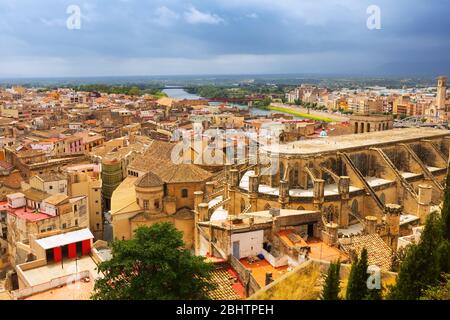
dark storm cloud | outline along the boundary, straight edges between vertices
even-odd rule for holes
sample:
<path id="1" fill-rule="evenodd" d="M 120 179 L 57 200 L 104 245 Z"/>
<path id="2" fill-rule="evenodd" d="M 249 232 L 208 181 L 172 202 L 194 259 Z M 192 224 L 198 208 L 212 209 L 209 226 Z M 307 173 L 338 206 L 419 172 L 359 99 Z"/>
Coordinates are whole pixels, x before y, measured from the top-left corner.
<path id="1" fill-rule="evenodd" d="M 446 0 L 427 1 L 423 0 L 370 1 L 350 0 L 249 0 L 171 1 L 113 0 L 83 1 L 32 0 L 12 1 L 0 0 L 0 40 L 2 44 L 0 54 L 0 76 L 20 75 L 29 76 L 171 74 L 220 73 L 256 73 L 313 72 L 371 74 L 421 74 L 450 73 L 450 35 L 449 6 Z M 66 8 L 70 5 L 79 5 L 82 15 L 81 30 L 67 30 L 66 25 Z M 368 30 L 366 8 L 373 4 L 381 8 L 381 30 Z"/>

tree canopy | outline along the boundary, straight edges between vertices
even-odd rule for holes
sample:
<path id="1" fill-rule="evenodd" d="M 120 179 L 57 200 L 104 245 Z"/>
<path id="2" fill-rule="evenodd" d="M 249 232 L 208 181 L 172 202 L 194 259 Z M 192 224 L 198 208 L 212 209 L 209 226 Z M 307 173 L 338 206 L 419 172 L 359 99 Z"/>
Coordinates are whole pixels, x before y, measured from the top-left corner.
<path id="1" fill-rule="evenodd" d="M 369 290 L 367 286 L 367 280 L 368 276 L 367 272 L 368 266 L 368 256 L 366 248 L 362 249 L 360 258 L 356 257 L 352 265 L 348 281 L 346 296 L 346 300 L 362 300 L 366 298 L 369 294 Z"/>
<path id="2" fill-rule="evenodd" d="M 443 234 L 444 238 L 448 241 L 450 241 L 450 165 L 449 167 L 446 179 L 446 187 L 444 192 L 444 196 L 442 208 L 441 213 L 443 228 Z"/>
<path id="3" fill-rule="evenodd" d="M 325 284 L 324 284 L 321 296 L 321 300 L 340 300 L 339 296 L 340 288 L 340 262 L 339 260 L 336 262 L 331 262 L 326 276 L 325 277 Z"/>
<path id="4" fill-rule="evenodd" d="M 440 243 L 442 243 L 442 227 L 439 215 L 434 211 L 428 216 L 419 244 L 410 246 L 403 261 L 400 266 L 396 284 L 392 289 L 389 297 L 392 299 L 409 300 L 415 300 L 420 298 L 423 290 L 438 283 L 441 267 L 440 263 L 441 259 L 438 248 Z"/>
<path id="5" fill-rule="evenodd" d="M 117 299 L 128 300 L 157 299 L 161 300 L 180 299 L 208 299 L 208 292 L 215 287 L 210 281 L 211 265 L 205 262 L 203 257 L 194 256 L 191 252 L 183 247 L 182 233 L 175 228 L 172 223 L 158 223 L 150 227 L 142 226 L 135 231 L 134 237 L 130 240 L 115 241 L 112 245 L 112 259 L 101 263 L 98 269 L 105 276 L 96 281 L 93 299 L 102 300 L 112 300 Z"/>

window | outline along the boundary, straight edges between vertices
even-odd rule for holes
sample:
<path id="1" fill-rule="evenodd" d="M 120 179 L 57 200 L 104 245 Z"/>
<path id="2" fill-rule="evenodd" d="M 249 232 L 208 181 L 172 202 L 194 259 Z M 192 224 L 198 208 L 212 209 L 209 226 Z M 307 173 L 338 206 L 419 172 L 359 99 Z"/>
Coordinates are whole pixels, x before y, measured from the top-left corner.
<path id="1" fill-rule="evenodd" d="M 63 230 L 64 229 L 68 226 L 64 223 L 63 225 L 62 225 Z"/>
<path id="2" fill-rule="evenodd" d="M 155 200 L 154 205 L 156 209 L 159 209 L 160 208 L 160 204 L 159 200 Z"/>
<path id="3" fill-rule="evenodd" d="M 78 221 L 79 220 L 75 219 L 75 225 L 78 226 Z"/>
<path id="4" fill-rule="evenodd" d="M 96 215 L 99 215 L 99 212 L 97 210 Z"/>
<path id="5" fill-rule="evenodd" d="M 98 222 L 96 225 L 97 229 L 101 228 L 100 227 L 100 224 Z"/>
<path id="6" fill-rule="evenodd" d="M 53 188 L 53 186 L 50 185 L 49 188 L 51 191 Z"/>
<path id="7" fill-rule="evenodd" d="M 76 212 L 78 208 L 77 209 L 77 205 L 74 205 L 74 211 Z"/>
<path id="8" fill-rule="evenodd" d="M 144 210 L 148 210 L 149 206 L 149 201 L 148 200 L 144 200 L 143 202 L 143 206 Z"/>
<path id="9" fill-rule="evenodd" d="M 187 198 L 188 196 L 188 189 L 182 189 L 181 192 L 181 194 L 183 198 Z"/>
<path id="10" fill-rule="evenodd" d="M 95 200 L 95 203 L 98 203 L 98 200 Z"/>

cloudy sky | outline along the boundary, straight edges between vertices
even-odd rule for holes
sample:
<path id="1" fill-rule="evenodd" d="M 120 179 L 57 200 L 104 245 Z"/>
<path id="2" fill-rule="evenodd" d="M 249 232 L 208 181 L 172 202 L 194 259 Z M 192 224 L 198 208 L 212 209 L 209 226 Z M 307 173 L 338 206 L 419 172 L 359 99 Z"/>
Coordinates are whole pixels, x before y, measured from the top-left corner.
<path id="1" fill-rule="evenodd" d="M 145 75 L 306 73 L 356 75 L 425 75 L 450 74 L 450 6 L 448 0 L 199 0 L 82 0 L 0 0 L 0 77 Z M 367 7 L 376 4 L 380 9 L 381 29 L 367 29 Z M 80 29 L 67 29 L 67 8 L 72 5 L 79 6 L 81 14 Z"/>

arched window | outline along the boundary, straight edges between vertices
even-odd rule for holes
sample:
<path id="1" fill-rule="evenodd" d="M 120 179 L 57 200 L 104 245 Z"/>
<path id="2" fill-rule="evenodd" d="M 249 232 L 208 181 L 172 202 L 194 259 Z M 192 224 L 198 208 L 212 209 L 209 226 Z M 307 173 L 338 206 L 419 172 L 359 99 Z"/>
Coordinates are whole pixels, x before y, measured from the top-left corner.
<path id="1" fill-rule="evenodd" d="M 355 126 L 354 124 L 355 128 L 354 132 L 355 134 L 358 133 L 358 122 L 355 122 Z"/>
<path id="2" fill-rule="evenodd" d="M 284 173 L 285 171 L 283 163 L 280 163 L 280 180 L 283 180 L 284 178 Z"/>
<path id="3" fill-rule="evenodd" d="M 240 205 L 240 211 L 243 212 L 245 210 L 246 206 L 246 204 L 244 198 L 241 198 Z"/>
<path id="4" fill-rule="evenodd" d="M 385 200 L 385 195 L 386 194 L 382 193 L 381 194 L 379 197 L 380 200 L 383 205 L 385 204 L 386 198 Z"/>
<path id="5" fill-rule="evenodd" d="M 299 171 L 297 165 L 293 171 L 293 179 L 292 184 L 293 186 L 297 186 L 299 185 L 298 181 L 299 175 Z"/>
<path id="6" fill-rule="evenodd" d="M 352 214 L 357 215 L 359 215 L 359 205 L 357 200 L 353 200 L 351 207 Z"/>

